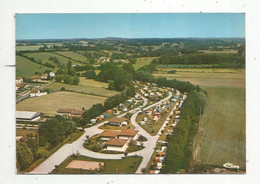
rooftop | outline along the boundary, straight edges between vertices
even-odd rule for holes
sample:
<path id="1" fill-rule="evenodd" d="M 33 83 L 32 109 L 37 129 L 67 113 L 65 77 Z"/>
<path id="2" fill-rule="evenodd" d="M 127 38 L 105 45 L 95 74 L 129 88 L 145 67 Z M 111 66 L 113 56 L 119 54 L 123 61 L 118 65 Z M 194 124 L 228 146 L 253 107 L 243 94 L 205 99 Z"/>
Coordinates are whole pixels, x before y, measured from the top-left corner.
<path id="1" fill-rule="evenodd" d="M 124 118 L 112 118 L 109 120 L 108 121 L 117 123 L 121 123 L 125 121 L 128 121 L 128 119 Z"/>
<path id="2" fill-rule="evenodd" d="M 125 129 L 127 130 L 122 130 L 119 134 L 119 136 L 125 136 L 134 137 L 138 132 L 138 130 L 131 130 Z"/>
<path id="3" fill-rule="evenodd" d="M 121 132 L 119 131 L 114 131 L 107 130 L 103 131 L 100 135 L 99 133 L 99 137 L 115 137 Z"/>
<path id="4" fill-rule="evenodd" d="M 106 143 L 106 145 L 113 146 L 120 146 L 121 147 L 125 145 L 128 141 L 127 139 L 120 139 L 113 138 L 109 139 Z"/>
<path id="5" fill-rule="evenodd" d="M 19 119 L 31 119 L 35 116 L 37 116 L 41 114 L 38 112 L 24 111 L 16 111 L 16 118 Z"/>

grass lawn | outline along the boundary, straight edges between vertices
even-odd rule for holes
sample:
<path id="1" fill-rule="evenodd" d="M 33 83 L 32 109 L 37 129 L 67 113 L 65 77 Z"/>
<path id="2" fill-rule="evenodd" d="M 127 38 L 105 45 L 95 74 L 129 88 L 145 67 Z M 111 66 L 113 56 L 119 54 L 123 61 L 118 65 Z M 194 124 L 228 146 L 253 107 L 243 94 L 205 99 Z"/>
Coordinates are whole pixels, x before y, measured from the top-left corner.
<path id="1" fill-rule="evenodd" d="M 134 174 L 136 171 L 142 160 L 142 157 L 138 156 L 133 156 L 124 158 L 120 160 L 108 160 L 96 159 L 80 155 L 76 157 L 71 156 L 69 157 L 63 162 L 54 170 L 53 169 L 52 174 L 101 174 Z M 104 167 L 103 171 L 98 172 L 78 169 L 72 169 L 64 168 L 73 160 L 93 161 L 104 162 Z"/>
<path id="2" fill-rule="evenodd" d="M 56 111 L 61 108 L 75 108 L 79 110 L 81 110 L 83 106 L 86 109 L 90 108 L 93 104 L 99 103 L 103 103 L 104 102 L 106 98 L 98 96 L 96 96 L 81 94 L 72 92 L 60 91 L 62 92 L 57 92 L 48 94 L 43 96 L 31 98 L 26 99 L 20 102 L 16 105 L 16 110 L 27 111 L 33 111 L 46 113 L 51 114 L 56 114 Z"/>
<path id="3" fill-rule="evenodd" d="M 136 145 L 130 145 L 127 150 L 127 152 L 132 153 L 130 152 L 135 152 L 143 149 L 144 147 Z"/>
<path id="4" fill-rule="evenodd" d="M 111 125 L 105 124 L 97 128 L 104 130 L 119 130 L 132 129 L 132 130 L 136 128 L 130 123 L 131 124 L 129 124 L 126 126 L 122 126 L 120 127 Z"/>
<path id="5" fill-rule="evenodd" d="M 196 138 L 196 146 L 195 150 L 196 160 L 206 164 L 213 164 L 222 165 L 227 162 L 233 162 L 234 164 L 238 164 L 243 168 L 245 168 L 246 145 L 245 134 L 245 88 L 217 87 L 207 87 L 208 95 L 208 99 L 206 108 L 201 120 L 200 125 L 199 132 Z"/>
<path id="6" fill-rule="evenodd" d="M 161 115 L 160 119 L 156 122 L 152 120 L 148 120 L 145 125 L 140 126 L 150 134 L 153 136 L 157 135 L 157 134 L 161 132 L 158 132 L 165 121 L 169 113 L 172 109 L 174 106 L 172 105 L 168 110 L 167 114 Z M 143 120 L 144 117 L 146 117 L 146 113 L 142 113 L 137 116 L 136 122 L 138 123 Z"/>
<path id="7" fill-rule="evenodd" d="M 102 150 L 102 144 L 105 142 L 101 140 L 98 135 L 95 135 L 93 136 L 84 142 L 86 143 L 83 144 L 84 148 L 85 148 L 92 151 L 97 152 L 101 152 Z"/>
<path id="8" fill-rule="evenodd" d="M 23 54 L 28 56 L 30 57 L 34 57 L 37 61 L 41 60 L 43 64 L 44 63 L 48 62 L 55 65 L 57 65 L 52 61 L 48 59 L 51 57 L 56 57 L 60 62 L 66 66 L 67 62 L 68 64 L 69 59 L 61 56 L 54 53 L 48 52 L 41 52 L 37 53 L 29 53 Z M 71 61 L 73 65 L 74 64 L 80 64 L 80 63 L 73 61 Z"/>
<path id="9" fill-rule="evenodd" d="M 87 58 L 81 54 L 77 53 L 78 52 L 68 51 L 60 51 L 58 52 L 54 52 L 62 55 L 63 55 L 67 57 L 69 57 L 75 60 L 78 60 L 83 62 L 87 62 Z"/>
<path id="10" fill-rule="evenodd" d="M 106 89 L 102 87 L 87 86 L 86 84 L 82 85 L 75 85 L 67 84 L 56 82 L 47 87 L 47 89 L 50 89 L 50 91 L 59 91 L 63 86 L 67 90 L 82 93 L 82 92 L 91 95 L 93 95 L 107 97 L 112 96 L 119 93 L 119 92 L 111 90 Z"/>
<path id="11" fill-rule="evenodd" d="M 136 70 L 142 67 L 142 66 L 150 64 L 153 59 L 157 58 L 159 57 L 139 57 L 141 58 L 136 58 L 137 60 L 136 64 L 133 65 Z"/>
<path id="12" fill-rule="evenodd" d="M 33 76 L 34 76 L 36 71 L 39 72 L 43 73 L 46 70 L 54 70 L 52 69 L 33 62 L 25 58 L 20 56 L 16 56 L 16 75 L 17 77 L 20 76 L 24 77 L 29 78 Z"/>

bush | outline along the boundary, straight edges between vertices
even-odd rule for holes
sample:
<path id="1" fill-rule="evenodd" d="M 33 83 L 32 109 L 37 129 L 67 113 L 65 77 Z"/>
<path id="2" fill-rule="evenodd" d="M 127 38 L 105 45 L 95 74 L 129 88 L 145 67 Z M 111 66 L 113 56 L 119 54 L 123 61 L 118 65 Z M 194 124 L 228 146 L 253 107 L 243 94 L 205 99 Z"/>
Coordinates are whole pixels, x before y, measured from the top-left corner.
<path id="1" fill-rule="evenodd" d="M 37 156 L 37 158 L 46 158 L 50 156 L 50 155 L 49 151 L 43 149 L 39 149 L 36 154 Z"/>
<path id="2" fill-rule="evenodd" d="M 66 90 L 65 87 L 61 87 L 60 91 L 65 91 Z"/>

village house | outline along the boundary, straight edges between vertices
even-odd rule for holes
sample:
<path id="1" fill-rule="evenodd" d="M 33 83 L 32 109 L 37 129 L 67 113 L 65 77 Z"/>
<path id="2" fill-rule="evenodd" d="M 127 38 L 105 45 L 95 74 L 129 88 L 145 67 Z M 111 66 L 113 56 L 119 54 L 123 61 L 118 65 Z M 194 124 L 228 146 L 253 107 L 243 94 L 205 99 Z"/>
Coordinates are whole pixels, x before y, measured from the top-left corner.
<path id="1" fill-rule="evenodd" d="M 30 97 L 35 97 L 39 96 L 40 92 L 41 91 L 37 88 L 32 88 L 30 92 Z"/>
<path id="2" fill-rule="evenodd" d="M 124 126 L 126 126 L 127 125 L 129 120 L 125 118 L 110 118 L 112 119 L 108 120 L 108 124 L 116 126 L 120 126 L 119 127 L 123 125 Z"/>
<path id="3" fill-rule="evenodd" d="M 23 78 L 22 77 L 18 77 L 16 80 L 16 84 L 22 84 L 23 82 Z"/>
<path id="4" fill-rule="evenodd" d="M 49 75 L 49 76 L 53 78 L 54 76 L 55 78 L 55 73 L 54 72 L 50 72 Z"/>
<path id="5" fill-rule="evenodd" d="M 118 138 L 121 139 L 126 139 L 137 140 L 138 138 L 138 134 L 136 134 L 140 131 L 136 130 L 132 130 L 126 129 L 127 130 L 123 130 L 118 134 Z"/>
<path id="6" fill-rule="evenodd" d="M 122 139 L 113 138 L 109 139 L 105 144 L 106 148 L 106 150 L 112 151 L 125 152 L 127 150 L 128 146 L 128 144 L 129 140 L 127 139 Z"/>
<path id="7" fill-rule="evenodd" d="M 120 132 L 121 131 L 116 131 L 107 130 L 103 131 L 100 135 L 99 133 L 99 137 L 102 139 L 100 140 L 107 141 L 112 138 L 117 138 L 117 137 Z"/>
<path id="8" fill-rule="evenodd" d="M 45 80 L 48 79 L 48 74 L 43 74 L 41 77 L 41 79 Z"/>

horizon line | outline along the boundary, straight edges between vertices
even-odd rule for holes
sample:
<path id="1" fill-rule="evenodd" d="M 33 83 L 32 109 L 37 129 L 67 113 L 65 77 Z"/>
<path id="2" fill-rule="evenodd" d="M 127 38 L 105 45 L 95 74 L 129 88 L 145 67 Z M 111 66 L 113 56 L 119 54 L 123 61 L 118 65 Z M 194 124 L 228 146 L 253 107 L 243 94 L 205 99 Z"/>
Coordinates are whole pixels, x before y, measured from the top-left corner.
<path id="1" fill-rule="evenodd" d="M 89 38 L 85 37 L 85 38 L 80 37 L 76 38 L 28 38 L 16 39 L 16 41 L 35 40 L 64 40 L 81 39 L 106 39 L 110 38 L 115 39 L 193 39 L 191 38 L 198 39 L 213 39 L 230 38 L 244 38 L 245 40 L 245 36 L 233 37 L 228 37 L 230 36 L 224 37 L 138 37 L 134 38 L 126 37 L 116 37 L 110 36 L 112 37 L 105 37 L 93 38 Z"/>

